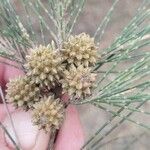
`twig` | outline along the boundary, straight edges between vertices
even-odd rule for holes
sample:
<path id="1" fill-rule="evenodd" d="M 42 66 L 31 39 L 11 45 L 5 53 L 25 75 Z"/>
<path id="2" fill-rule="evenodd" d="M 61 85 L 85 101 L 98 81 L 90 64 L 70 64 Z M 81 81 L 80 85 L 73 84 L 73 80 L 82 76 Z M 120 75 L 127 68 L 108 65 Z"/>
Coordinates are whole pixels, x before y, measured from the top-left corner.
<path id="1" fill-rule="evenodd" d="M 20 149 L 17 144 L 13 139 L 3 124 L 0 122 L 0 126 L 4 131 L 7 135 L 14 145 L 16 149 L 16 150 L 20 150 Z"/>
<path id="2" fill-rule="evenodd" d="M 56 137 L 56 133 L 57 133 L 55 129 L 52 128 L 52 130 L 50 134 L 50 137 L 47 150 L 54 150 L 54 142 Z"/>

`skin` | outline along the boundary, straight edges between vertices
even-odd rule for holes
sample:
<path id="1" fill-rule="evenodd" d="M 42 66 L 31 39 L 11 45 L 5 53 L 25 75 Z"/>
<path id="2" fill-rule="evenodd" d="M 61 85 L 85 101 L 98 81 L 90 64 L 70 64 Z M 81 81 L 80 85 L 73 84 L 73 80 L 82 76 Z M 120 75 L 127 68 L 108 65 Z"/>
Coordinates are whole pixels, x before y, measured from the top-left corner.
<path id="1" fill-rule="evenodd" d="M 32 125 L 31 120 L 31 114 L 28 110 L 28 112 L 24 112 L 23 110 L 16 110 L 10 105 L 8 105 L 9 110 L 11 114 L 14 124 L 17 136 L 18 136 L 19 142 L 23 150 L 46 150 L 48 143 L 49 139 L 49 135 L 44 132 L 45 131 L 39 130 L 36 128 L 38 127 Z M 79 119 L 78 113 L 75 107 L 76 106 L 69 105 L 66 110 L 66 114 L 64 122 L 58 134 L 54 147 L 55 150 L 79 150 L 83 144 L 84 140 L 84 138 L 82 128 Z M 0 86 L 1 84 L 3 90 L 5 90 L 6 84 L 9 80 L 14 78 L 20 75 L 23 75 L 23 72 L 19 70 L 9 66 L 8 65 L 0 64 Z M 6 127 L 9 132 L 12 136 L 13 137 L 15 137 L 14 132 L 13 132 L 10 120 L 7 114 L 5 109 L 4 104 L 0 103 L 0 120 Z M 7 150 L 14 150 L 14 146 L 2 129 L 0 129 L 0 149 Z M 61 99 L 65 100 L 68 98 L 64 95 Z M 7 62 L 10 62 L 2 58 L 0 58 L 0 60 Z"/>

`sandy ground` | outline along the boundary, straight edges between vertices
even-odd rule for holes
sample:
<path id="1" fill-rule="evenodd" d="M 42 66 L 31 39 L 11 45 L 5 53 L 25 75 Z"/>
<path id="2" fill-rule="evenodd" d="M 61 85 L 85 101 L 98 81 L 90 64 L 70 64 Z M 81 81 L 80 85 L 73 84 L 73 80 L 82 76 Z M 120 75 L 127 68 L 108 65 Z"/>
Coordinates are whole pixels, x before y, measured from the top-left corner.
<path id="1" fill-rule="evenodd" d="M 101 49 L 102 49 L 110 45 L 110 44 L 119 34 L 123 28 L 135 14 L 137 8 L 141 2 L 141 0 L 121 0 L 117 6 L 116 10 L 114 12 L 112 19 L 100 44 Z M 87 32 L 88 33 L 92 36 L 98 25 L 102 20 L 105 15 L 112 4 L 113 0 L 87 0 L 87 3 L 85 7 L 84 11 L 80 17 L 79 18 L 75 27 L 74 32 L 75 34 L 83 32 Z M 110 115 L 107 113 L 92 106 L 86 105 L 84 106 L 79 106 L 78 108 L 80 115 L 81 120 L 85 132 L 85 136 L 86 140 L 100 127 L 110 118 Z M 103 142 L 116 137 L 125 137 L 123 138 L 119 138 L 119 140 L 117 140 L 108 144 L 101 148 L 103 150 L 120 150 L 124 149 L 127 143 L 134 138 L 131 136 L 138 135 L 144 131 L 143 129 L 131 123 L 127 122 L 123 124 L 110 134 Z M 149 150 L 150 148 L 150 142 L 149 144 L 150 137 L 149 136 L 145 134 L 141 139 L 140 141 L 132 145 L 130 149 L 133 150 Z M 18 0 L 15 0 L 17 6 L 17 10 L 20 14 L 22 16 L 24 23 L 25 21 L 25 17 L 20 6 L 18 2 Z M 38 33 L 40 31 L 37 25 L 36 19 L 32 18 L 34 23 L 34 27 Z M 141 116 L 141 118 L 137 118 L 145 121 L 150 120 L 150 118 L 143 119 Z M 105 130 L 107 131 L 117 120 L 116 120 Z M 112 81 L 113 77 L 114 76 L 112 76 L 107 79 Z M 123 69 L 126 65 L 126 63 L 121 65 Z M 49 36 L 45 31 L 45 34 L 48 38 Z M 137 115 L 139 114 L 135 115 L 134 114 L 134 119 Z M 145 130 L 145 131 L 148 135 L 148 131 Z M 143 108 L 147 108 L 148 109 L 145 105 Z"/>

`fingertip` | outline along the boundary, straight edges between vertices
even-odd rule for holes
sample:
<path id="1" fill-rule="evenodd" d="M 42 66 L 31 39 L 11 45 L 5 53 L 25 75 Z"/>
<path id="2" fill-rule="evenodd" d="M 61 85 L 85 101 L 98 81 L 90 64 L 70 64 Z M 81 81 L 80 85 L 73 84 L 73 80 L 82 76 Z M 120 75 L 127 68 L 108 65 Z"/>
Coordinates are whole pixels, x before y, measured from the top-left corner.
<path id="1" fill-rule="evenodd" d="M 6 117 L 7 113 L 6 106 L 4 104 L 0 104 L 0 121 L 1 121 Z M 15 109 L 12 105 L 8 104 L 7 103 L 7 107 L 10 113 L 12 113 Z"/>
<path id="2" fill-rule="evenodd" d="M 3 145 L 0 145 L 0 150 L 11 150 L 9 148 Z M 0 142 L 0 144 L 1 144 L 1 143 Z"/>
<path id="3" fill-rule="evenodd" d="M 64 122 L 59 132 L 57 140 L 55 144 L 55 150 L 80 150 L 80 149 L 84 142 L 84 137 L 83 132 L 79 118 L 78 113 L 75 107 L 70 105 L 66 110 L 66 117 Z"/>
<path id="4" fill-rule="evenodd" d="M 4 121 L 4 126 L 5 124 L 6 128 L 11 135 L 12 137 L 18 145 L 18 139 L 17 141 L 16 135 L 18 136 L 19 140 L 19 144 L 20 144 L 22 149 L 25 150 L 45 150 L 47 147 L 49 139 L 49 135 L 47 134 L 42 130 L 39 131 L 37 127 L 38 126 L 34 126 L 31 121 L 31 114 L 30 112 L 26 112 L 21 110 L 19 110 L 13 113 L 12 112 L 12 117 L 14 125 L 16 132 L 16 133 L 15 135 L 10 119 L 6 117 Z M 5 133 L 5 140 L 9 147 L 13 148 L 14 150 L 14 145 Z"/>
<path id="5" fill-rule="evenodd" d="M 37 137 L 35 146 L 34 147 L 32 150 L 46 150 L 48 146 L 50 135 L 50 133 L 46 133 L 42 130 L 40 130 Z"/>
<path id="6" fill-rule="evenodd" d="M 10 79 L 16 78 L 18 76 L 22 76 L 24 74 L 22 70 L 16 68 L 6 65 L 5 64 L 4 76 L 4 80 L 6 84 Z M 11 61 L 11 63 L 12 63 L 12 62 Z"/>
<path id="7" fill-rule="evenodd" d="M 19 64 L 13 61 L 11 61 L 7 59 L 0 57 L 0 61 L 4 62 L 5 63 L 0 63 L 0 77 L 1 81 L 5 82 L 3 81 L 5 81 L 6 84 L 10 78 L 13 78 L 19 75 L 22 75 L 23 73 L 23 71 L 21 69 L 17 68 L 16 68 L 10 65 L 16 65 L 14 66 L 19 67 Z M 3 64 L 6 63 L 8 64 Z"/>
<path id="8" fill-rule="evenodd" d="M 0 150 L 10 150 L 10 148 L 8 148 L 6 143 L 5 140 L 4 131 L 1 127 L 0 130 Z M 5 108 L 4 104 L 0 104 L 0 120 L 2 123 L 7 114 L 6 112 L 6 108 Z M 8 105 L 8 110 L 9 108 L 10 113 L 14 111 L 14 108 L 10 105 Z"/>

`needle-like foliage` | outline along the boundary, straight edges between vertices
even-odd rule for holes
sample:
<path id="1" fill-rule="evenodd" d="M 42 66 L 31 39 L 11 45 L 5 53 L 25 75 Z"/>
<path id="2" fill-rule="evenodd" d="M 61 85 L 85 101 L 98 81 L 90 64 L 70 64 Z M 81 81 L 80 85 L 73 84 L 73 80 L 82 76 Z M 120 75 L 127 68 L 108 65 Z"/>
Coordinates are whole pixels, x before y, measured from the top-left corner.
<path id="1" fill-rule="evenodd" d="M 101 57 L 97 62 L 95 66 L 92 70 L 92 72 L 97 74 L 96 88 L 94 88 L 90 96 L 79 100 L 71 100 L 70 103 L 76 105 L 90 104 L 112 115 L 110 119 L 106 122 L 101 124 L 99 128 L 85 143 L 81 149 L 97 150 L 104 145 L 103 140 L 113 131 L 126 121 L 150 131 L 150 124 L 138 120 L 132 116 L 137 113 L 143 115 L 150 116 L 150 112 L 139 109 L 150 101 L 150 92 L 149 94 L 150 86 L 150 52 L 148 48 L 150 44 L 150 0 L 144 0 L 138 9 L 135 15 L 128 24 L 110 46 L 104 49 L 99 51 Z M 50 43 L 53 49 L 61 50 L 63 47 L 63 42 L 66 42 L 72 34 L 74 26 L 78 17 L 82 11 L 86 0 L 47 0 L 47 5 L 41 0 L 21 0 L 20 2 L 24 12 L 26 15 L 26 24 L 23 23 L 20 16 L 16 11 L 14 6 L 11 0 L 0 0 L 0 56 L 9 60 L 14 61 L 16 65 L 4 61 L 0 59 L 0 62 L 22 70 L 25 72 L 24 65 L 26 61 L 26 55 L 28 54 L 29 50 L 40 44 L 44 45 Z M 93 34 L 94 39 L 97 46 L 101 45 L 101 40 L 106 30 L 108 25 L 112 18 L 113 12 L 120 0 L 114 0 L 112 6 Z M 35 18 L 40 29 L 40 38 L 39 38 L 32 21 L 33 17 Z M 125 148 L 129 147 L 140 138 L 134 138 Z M 107 80 L 111 75 L 115 76 L 113 80 Z M 130 65 L 122 65 L 127 62 L 130 62 Z M 117 117 L 118 119 L 115 123 L 111 124 Z M 53 42 L 48 42 L 51 38 Z M 107 70 L 103 70 L 103 68 L 107 68 Z M 47 32 L 49 36 L 47 37 Z"/>

